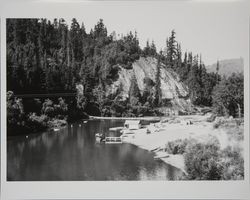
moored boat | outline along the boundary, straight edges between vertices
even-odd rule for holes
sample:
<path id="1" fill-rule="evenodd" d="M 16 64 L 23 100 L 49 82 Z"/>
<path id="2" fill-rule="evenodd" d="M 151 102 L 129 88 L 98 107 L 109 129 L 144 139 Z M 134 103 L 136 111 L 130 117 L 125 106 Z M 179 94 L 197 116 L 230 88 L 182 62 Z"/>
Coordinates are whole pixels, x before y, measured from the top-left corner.
<path id="1" fill-rule="evenodd" d="M 99 143 L 106 141 L 105 140 L 105 135 L 100 133 L 96 133 L 95 136 L 96 142 Z"/>

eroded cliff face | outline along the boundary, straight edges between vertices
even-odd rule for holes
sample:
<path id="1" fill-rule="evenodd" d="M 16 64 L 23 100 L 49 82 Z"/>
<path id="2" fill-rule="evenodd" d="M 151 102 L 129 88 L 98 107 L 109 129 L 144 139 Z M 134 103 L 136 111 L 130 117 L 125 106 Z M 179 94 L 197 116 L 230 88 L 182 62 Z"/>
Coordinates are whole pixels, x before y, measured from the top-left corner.
<path id="1" fill-rule="evenodd" d="M 118 73 L 119 77 L 108 89 L 107 87 L 108 94 L 115 94 L 119 89 L 119 94 L 124 101 L 127 97 L 128 99 L 129 90 L 131 82 L 133 75 L 135 75 L 141 94 L 142 94 L 145 88 L 144 78 L 147 77 L 155 82 L 155 78 L 157 65 L 157 59 L 149 57 L 147 58 L 141 58 L 137 61 L 133 63 L 132 69 L 125 69 L 121 67 Z M 162 64 L 160 69 L 161 73 L 161 78 L 160 76 L 161 83 L 162 99 L 170 100 L 172 109 L 182 111 L 192 111 L 193 107 L 188 96 L 188 90 L 187 86 L 180 81 L 178 76 L 172 69 L 164 67 L 166 66 Z"/>

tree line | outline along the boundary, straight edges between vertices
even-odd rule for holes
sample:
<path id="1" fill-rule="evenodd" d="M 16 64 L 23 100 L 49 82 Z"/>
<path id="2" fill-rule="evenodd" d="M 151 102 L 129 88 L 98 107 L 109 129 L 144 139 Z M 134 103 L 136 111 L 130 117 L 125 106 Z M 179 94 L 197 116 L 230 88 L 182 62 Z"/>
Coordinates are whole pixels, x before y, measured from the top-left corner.
<path id="1" fill-rule="evenodd" d="M 76 99 L 70 101 L 69 106 L 87 113 L 106 116 L 132 116 L 153 114 L 158 115 L 156 108 L 162 106 L 167 106 L 162 103 L 160 85 L 160 65 L 163 64 L 166 68 L 171 68 L 179 74 L 180 80 L 184 82 L 189 88 L 189 97 L 194 105 L 203 106 L 214 106 L 217 113 L 222 114 L 227 113 L 236 116 L 239 110 L 243 111 L 242 93 L 238 92 L 243 89 L 242 83 L 239 88 L 237 84 L 242 82 L 243 76 L 235 75 L 228 79 L 221 77 L 218 73 L 208 73 L 202 60 L 202 55 L 195 55 L 191 52 L 182 52 L 181 45 L 176 39 L 176 33 L 174 29 L 166 40 L 165 48 L 158 52 L 154 43 L 147 41 L 145 48 L 141 48 L 139 44 L 139 40 L 136 32 L 120 36 L 113 32 L 109 35 L 105 25 L 102 19 L 87 33 L 83 22 L 81 26 L 74 17 L 69 27 L 64 19 L 55 19 L 52 21 L 45 19 L 7 19 L 7 90 L 12 91 L 16 94 L 51 93 L 75 92 L 79 89 L 78 85 L 82 85 L 82 92 L 78 95 Z M 157 59 L 157 71 L 155 80 L 144 80 L 146 85 L 145 90 L 141 96 L 135 76 L 132 80 L 129 95 L 129 99 L 123 102 L 114 94 L 110 96 L 106 96 L 106 90 L 110 84 L 116 80 L 120 66 L 126 69 L 132 69 L 132 63 L 141 57 L 153 57 Z M 235 84 L 233 95 L 223 96 L 221 91 L 226 92 L 223 88 L 228 87 L 229 94 L 231 90 L 230 84 Z"/>

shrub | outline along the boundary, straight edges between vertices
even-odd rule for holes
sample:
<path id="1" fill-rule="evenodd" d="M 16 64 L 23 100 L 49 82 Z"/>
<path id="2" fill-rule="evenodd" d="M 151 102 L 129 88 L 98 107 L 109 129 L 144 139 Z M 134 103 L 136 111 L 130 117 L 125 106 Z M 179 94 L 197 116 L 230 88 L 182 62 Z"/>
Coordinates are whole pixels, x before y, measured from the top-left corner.
<path id="1" fill-rule="evenodd" d="M 12 91 L 8 91 L 7 94 L 7 134 L 10 135 L 15 135 L 27 132 L 25 125 L 25 115 L 23 107 L 22 99 L 21 99 L 14 97 L 14 93 Z"/>
<path id="2" fill-rule="evenodd" d="M 58 100 L 59 103 L 58 104 L 54 104 L 50 99 L 46 99 L 43 104 L 42 109 L 42 114 L 44 114 L 51 118 L 56 117 L 63 119 L 68 113 L 68 106 L 62 98 L 60 97 Z"/>
<path id="3" fill-rule="evenodd" d="M 51 99 L 46 99 L 44 103 L 43 102 L 42 110 L 42 114 L 44 114 L 50 117 L 54 117 L 55 113 L 54 112 L 53 101 L 49 100 Z"/>
<path id="4" fill-rule="evenodd" d="M 235 148 L 228 146 L 228 147 L 221 151 L 221 155 L 224 159 L 223 158 L 222 165 L 224 166 L 222 174 L 224 180 L 240 180 L 244 179 L 244 159 L 242 155 L 241 149 L 237 147 Z"/>
<path id="5" fill-rule="evenodd" d="M 14 126 L 16 125 L 20 125 L 24 119 L 24 111 L 22 101 L 22 99 L 16 98 L 14 97 L 14 93 L 12 91 L 8 91 L 7 94 L 7 123 Z"/>
<path id="6" fill-rule="evenodd" d="M 49 120 L 47 116 L 45 115 L 38 116 L 34 113 L 30 113 L 32 114 L 29 114 L 26 125 L 28 129 L 32 132 L 37 132 L 46 130 L 48 127 L 48 120 Z"/>
<path id="7" fill-rule="evenodd" d="M 219 152 L 219 147 L 218 142 L 211 141 L 205 144 L 195 141 L 194 142 L 190 142 L 187 146 L 186 151 L 184 154 L 184 158 L 186 167 L 186 170 L 188 174 L 186 178 L 192 180 L 218 180 L 222 178 L 222 175 L 223 167 L 220 163 Z"/>
<path id="8" fill-rule="evenodd" d="M 59 128 L 64 126 L 68 123 L 64 120 L 58 119 L 53 119 L 48 122 L 48 127 L 51 128 Z"/>
<path id="9" fill-rule="evenodd" d="M 226 132 L 230 139 L 232 139 L 236 141 L 243 141 L 244 137 L 244 131 L 242 127 L 231 127 L 233 128 L 228 128 Z"/>
<path id="10" fill-rule="evenodd" d="M 226 119 L 223 117 L 216 117 L 214 121 L 213 127 L 216 128 L 218 128 L 226 122 Z"/>
<path id="11" fill-rule="evenodd" d="M 173 141 L 167 143 L 165 147 L 165 151 L 166 151 L 170 154 L 183 154 L 185 152 L 187 144 L 189 143 L 189 140 L 187 139 L 183 140 L 180 139 Z"/>

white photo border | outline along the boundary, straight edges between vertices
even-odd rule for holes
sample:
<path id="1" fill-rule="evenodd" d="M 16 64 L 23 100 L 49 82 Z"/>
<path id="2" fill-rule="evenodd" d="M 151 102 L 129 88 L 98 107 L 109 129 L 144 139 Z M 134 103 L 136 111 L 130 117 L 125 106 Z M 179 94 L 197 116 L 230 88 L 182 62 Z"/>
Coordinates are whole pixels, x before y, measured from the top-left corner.
<path id="1" fill-rule="evenodd" d="M 51 2 L 39 0 L 29 1 L 20 0 L 19 3 L 13 0 L 8 3 L 5 0 L 0 9 L 1 15 L 1 141 L 1 198 L 4 199 L 168 199 L 200 199 L 204 198 L 209 199 L 250 199 L 249 168 L 249 38 L 244 38 L 248 44 L 248 55 L 244 62 L 244 108 L 245 112 L 244 135 L 244 153 L 245 151 L 244 163 L 245 171 L 244 180 L 240 181 L 48 181 L 37 181 L 33 182 L 29 181 L 7 182 L 7 154 L 6 114 L 6 18 L 16 18 L 67 17 L 80 17 L 85 14 L 81 14 L 79 7 L 83 6 L 92 5 L 126 4 L 143 3 L 142 1 L 122 1 L 118 2 L 110 1 L 79 1 L 75 0 L 70 3 L 66 0 L 62 0 L 60 6 L 56 0 Z M 242 6 L 248 6 L 248 22 L 247 26 L 248 36 L 250 31 L 250 4 L 245 1 L 229 1 L 229 3 L 242 4 Z M 180 3 L 200 3 L 197 1 L 185 2 L 181 1 Z M 159 3 L 164 1 L 152 1 L 146 3 Z"/>

